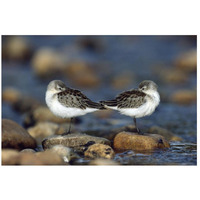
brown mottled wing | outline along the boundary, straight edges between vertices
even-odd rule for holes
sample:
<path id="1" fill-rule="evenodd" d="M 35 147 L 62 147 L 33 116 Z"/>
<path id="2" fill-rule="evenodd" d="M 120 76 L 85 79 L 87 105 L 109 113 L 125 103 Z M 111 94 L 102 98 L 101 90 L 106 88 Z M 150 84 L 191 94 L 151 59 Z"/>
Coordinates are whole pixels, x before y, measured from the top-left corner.
<path id="1" fill-rule="evenodd" d="M 102 106 L 101 105 L 97 103 L 92 101 L 79 91 L 80 90 L 67 89 L 66 91 L 58 93 L 58 100 L 63 106 L 76 108 L 85 109 L 88 107 L 90 108 L 94 108 L 101 109 Z"/>
<path id="2" fill-rule="evenodd" d="M 117 104 L 118 108 L 137 108 L 141 106 L 141 105 L 145 103 L 145 100 L 146 94 L 137 90 L 129 90 L 131 91 L 126 91 L 117 96 L 116 101 L 117 99 Z"/>

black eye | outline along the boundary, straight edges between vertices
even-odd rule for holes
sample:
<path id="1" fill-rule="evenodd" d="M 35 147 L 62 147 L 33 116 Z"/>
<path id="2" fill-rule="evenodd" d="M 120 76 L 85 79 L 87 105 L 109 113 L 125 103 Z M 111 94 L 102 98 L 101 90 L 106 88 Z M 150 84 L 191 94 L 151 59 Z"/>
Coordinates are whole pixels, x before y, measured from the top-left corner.
<path id="1" fill-rule="evenodd" d="M 144 87 L 141 89 L 144 90 Z"/>
<path id="2" fill-rule="evenodd" d="M 57 89 L 62 90 L 62 88 L 60 87 Z"/>

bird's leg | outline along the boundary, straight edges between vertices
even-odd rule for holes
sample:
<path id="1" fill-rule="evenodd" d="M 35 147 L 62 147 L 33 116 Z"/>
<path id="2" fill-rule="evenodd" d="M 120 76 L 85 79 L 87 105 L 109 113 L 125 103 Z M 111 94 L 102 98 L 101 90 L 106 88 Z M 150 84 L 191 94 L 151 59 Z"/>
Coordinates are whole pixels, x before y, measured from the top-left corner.
<path id="1" fill-rule="evenodd" d="M 144 135 L 143 134 L 137 126 L 136 119 L 134 116 L 134 123 L 138 134 Z"/>
<path id="2" fill-rule="evenodd" d="M 73 120 L 73 118 L 70 118 L 70 122 L 68 131 L 67 132 L 62 134 L 63 135 L 67 135 L 71 133 L 71 124 Z"/>

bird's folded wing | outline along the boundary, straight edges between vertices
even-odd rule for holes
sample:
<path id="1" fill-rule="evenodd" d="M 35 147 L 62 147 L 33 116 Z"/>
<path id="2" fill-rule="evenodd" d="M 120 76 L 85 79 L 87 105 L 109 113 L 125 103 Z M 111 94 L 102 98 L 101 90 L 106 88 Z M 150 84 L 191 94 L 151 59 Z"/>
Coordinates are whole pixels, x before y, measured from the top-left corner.
<path id="1" fill-rule="evenodd" d="M 88 107 L 90 108 L 94 108 L 101 109 L 102 105 L 92 101 L 82 93 L 78 90 L 75 90 L 71 89 L 66 91 L 65 91 L 58 94 L 58 99 L 62 105 L 66 106 L 67 107 L 72 107 L 76 108 L 85 109 Z"/>
<path id="2" fill-rule="evenodd" d="M 144 104 L 147 101 L 145 100 L 146 94 L 137 90 L 131 90 L 129 91 L 124 92 L 117 96 L 117 102 L 118 108 L 137 108 Z"/>

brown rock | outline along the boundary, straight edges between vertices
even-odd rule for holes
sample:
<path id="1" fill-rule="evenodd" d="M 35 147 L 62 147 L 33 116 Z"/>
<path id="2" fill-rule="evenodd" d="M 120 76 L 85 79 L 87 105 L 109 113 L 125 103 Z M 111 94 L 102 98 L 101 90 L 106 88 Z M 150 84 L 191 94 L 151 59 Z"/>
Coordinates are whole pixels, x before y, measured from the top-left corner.
<path id="1" fill-rule="evenodd" d="M 29 113 L 27 115 L 24 122 L 25 124 L 25 125 L 29 126 L 31 123 L 31 125 L 39 122 L 43 122 L 47 121 L 57 123 L 59 124 L 69 122 L 70 119 L 65 119 L 57 117 L 45 106 L 39 106 L 41 107 L 37 107 L 36 109 Z"/>
<path id="2" fill-rule="evenodd" d="M 22 150 L 20 149 L 31 148 L 35 148 L 36 146 L 36 142 L 29 134 L 26 130 L 15 122 L 11 120 L 7 119 L 3 119 L 2 122 L 2 148 L 12 148 Z"/>
<path id="3" fill-rule="evenodd" d="M 86 63 L 82 62 L 75 62 L 70 64 L 69 65 L 65 70 L 65 72 L 64 72 L 69 79 L 71 79 L 76 86 L 90 88 L 97 87 L 100 83 L 100 82 L 99 78 L 91 66 Z"/>
<path id="4" fill-rule="evenodd" d="M 5 42 L 5 44 L 3 46 L 3 50 L 2 55 L 3 53 L 3 58 L 6 59 L 16 61 L 23 61 L 29 59 L 32 54 L 32 48 L 28 41 L 24 38 L 23 37 L 11 36 L 6 36 L 5 38 L 4 36 Z"/>
<path id="5" fill-rule="evenodd" d="M 5 151 L 3 148 L 2 153 L 2 164 L 5 165 L 60 165 L 65 164 L 63 160 L 59 155 L 54 152 L 50 150 L 49 150 L 42 152 L 32 153 L 34 152 L 18 152 L 15 150 L 6 149 Z"/>
<path id="6" fill-rule="evenodd" d="M 2 98 L 3 101 L 8 103 L 13 104 L 17 102 L 20 98 L 21 94 L 17 89 L 10 87 L 3 89 Z"/>
<path id="7" fill-rule="evenodd" d="M 32 64 L 34 72 L 40 77 L 47 77 L 53 75 L 58 72 L 61 72 L 64 66 L 64 61 L 62 56 L 52 48 L 42 48 L 37 51 L 32 60 Z"/>
<path id="8" fill-rule="evenodd" d="M 47 150 L 43 152 L 39 152 L 34 155 L 36 155 L 38 159 L 42 161 L 42 165 L 61 165 L 65 164 L 63 160 L 60 155 L 59 155 L 51 150 Z"/>
<path id="9" fill-rule="evenodd" d="M 54 146 L 50 149 L 51 151 L 56 153 L 57 154 L 62 158 L 64 162 L 68 162 L 74 159 L 81 158 L 75 153 L 74 153 L 72 149 L 68 147 L 66 147 L 62 145 L 56 145 Z"/>
<path id="10" fill-rule="evenodd" d="M 132 82 L 135 78 L 134 74 L 131 72 L 125 72 L 121 74 L 114 77 L 111 84 L 113 88 L 118 89 L 124 89 L 128 87 L 128 86 L 132 84 Z"/>
<path id="11" fill-rule="evenodd" d="M 110 118 L 113 113 L 114 113 L 113 110 L 109 109 L 105 109 L 107 110 L 100 110 L 96 112 L 93 113 L 94 115 L 101 119 Z"/>
<path id="12" fill-rule="evenodd" d="M 28 152 L 24 152 L 23 154 L 23 152 L 19 154 L 19 158 L 18 163 L 15 164 L 22 165 L 42 165 L 44 164 L 41 158 L 40 160 L 36 155 L 36 153 Z"/>
<path id="13" fill-rule="evenodd" d="M 110 145 L 110 141 L 104 138 L 92 136 L 84 134 L 78 133 L 72 133 L 67 135 L 61 136 L 51 136 L 44 140 L 42 143 L 44 149 L 48 149 L 54 147 L 52 146 L 60 144 L 67 147 L 74 148 L 74 150 L 82 152 L 90 145 L 95 143 L 106 144 Z"/>
<path id="14" fill-rule="evenodd" d="M 35 153 L 36 151 L 32 149 L 28 148 L 26 149 L 24 149 L 19 152 L 21 153 Z"/>
<path id="15" fill-rule="evenodd" d="M 188 105 L 191 104 L 196 103 L 197 97 L 196 91 L 192 90 L 181 90 L 177 91 L 173 94 L 171 96 L 171 101 L 178 104 Z"/>
<path id="16" fill-rule="evenodd" d="M 195 72 L 197 69 L 197 50 L 195 49 L 193 49 L 189 51 L 184 53 L 177 57 L 177 60 L 176 58 L 175 63 L 176 67 L 186 72 Z"/>
<path id="17" fill-rule="evenodd" d="M 164 81 L 171 84 L 179 84 L 187 82 L 189 77 L 188 76 L 185 72 L 179 69 L 169 69 L 167 70 L 168 69 L 160 71 L 162 80 L 166 80 Z"/>
<path id="18" fill-rule="evenodd" d="M 113 143 L 114 149 L 121 150 L 133 150 L 140 151 L 151 150 L 161 148 L 169 148 L 170 146 L 169 144 L 163 136 L 155 134 L 148 134 L 140 135 L 137 133 L 125 132 L 121 132 L 117 134 L 114 139 L 114 145 Z"/>
<path id="19" fill-rule="evenodd" d="M 102 144 L 94 144 L 90 146 L 89 146 L 87 150 L 84 153 L 84 154 L 86 157 L 94 159 L 95 158 L 102 158 L 111 159 L 113 158 L 115 154 L 113 150 L 110 146 Z"/>
<path id="20" fill-rule="evenodd" d="M 47 137 L 51 135 L 54 135 L 59 127 L 58 124 L 57 124 L 50 122 L 40 122 L 33 127 L 27 129 L 27 130 L 32 137 L 36 140 L 37 144 L 41 144 L 42 140 Z"/>
<path id="21" fill-rule="evenodd" d="M 19 157 L 19 152 L 17 150 L 11 149 L 2 149 L 2 165 L 16 165 L 14 164 L 18 163 Z"/>
<path id="22" fill-rule="evenodd" d="M 23 99 L 22 97 L 17 100 L 12 106 L 15 111 L 22 113 L 29 112 L 33 110 L 34 110 L 42 104 L 36 99 L 29 96 L 23 96 Z"/>
<path id="23" fill-rule="evenodd" d="M 97 52 L 102 51 L 102 50 L 104 46 L 104 44 L 102 40 L 100 40 L 100 38 L 93 37 L 89 36 L 90 37 L 86 36 L 83 36 L 77 40 L 78 43 L 81 47 L 86 49 L 90 51 Z"/>
<path id="24" fill-rule="evenodd" d="M 167 139 L 169 141 L 180 141 L 184 140 L 182 138 L 177 136 L 170 131 L 166 129 L 162 128 L 158 126 L 152 126 L 149 130 L 148 132 L 153 134 L 157 134 L 161 135 Z"/>
<path id="25" fill-rule="evenodd" d="M 90 161 L 89 165 L 119 165 L 119 163 L 114 161 L 114 160 L 100 158 L 96 158 L 98 159 L 95 159 L 91 161 Z"/>

